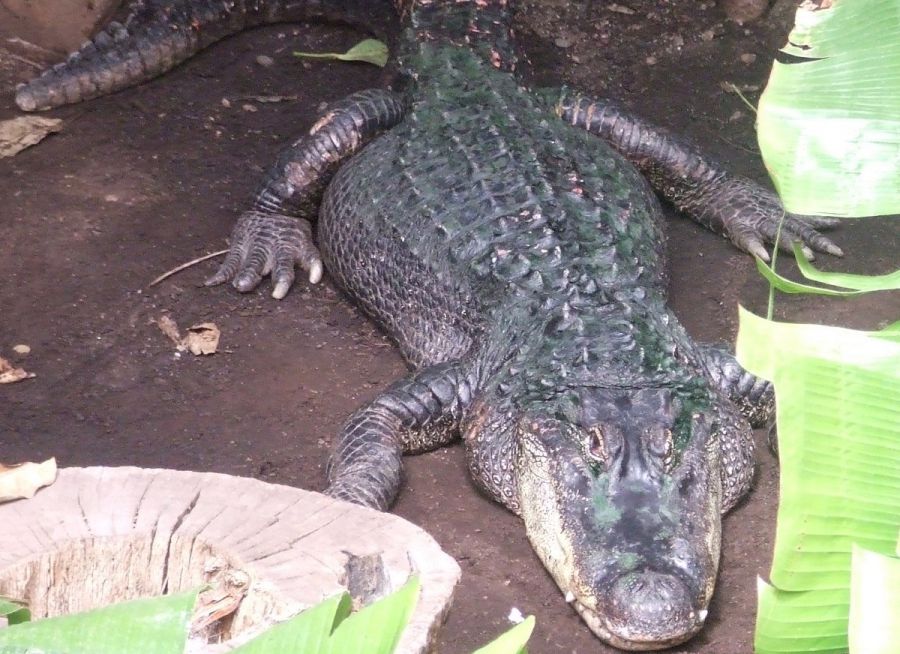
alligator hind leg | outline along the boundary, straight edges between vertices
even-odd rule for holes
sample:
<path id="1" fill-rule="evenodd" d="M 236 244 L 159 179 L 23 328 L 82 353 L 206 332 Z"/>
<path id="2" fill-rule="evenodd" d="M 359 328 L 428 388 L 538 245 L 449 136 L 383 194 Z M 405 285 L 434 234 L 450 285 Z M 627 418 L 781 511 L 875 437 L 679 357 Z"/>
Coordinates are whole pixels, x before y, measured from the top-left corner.
<path id="1" fill-rule="evenodd" d="M 837 220 L 823 218 L 786 215 L 780 201 L 774 194 L 748 179 L 730 175 L 717 163 L 699 153 L 695 147 L 675 137 L 665 130 L 648 123 L 608 101 L 585 98 L 564 90 L 558 93 L 553 106 L 558 116 L 568 122 L 602 138 L 639 169 L 661 195 L 700 224 L 732 241 L 737 247 L 767 261 L 770 257 L 764 245 L 774 243 L 781 222 L 780 248 L 791 254 L 793 243 L 798 243 L 808 258 L 813 258 L 813 249 L 839 256 L 843 254 L 840 248 L 816 230 L 833 227 L 838 224 Z"/>
<path id="2" fill-rule="evenodd" d="M 209 287 L 233 279 L 233 284 L 240 292 L 248 292 L 255 288 L 264 276 L 271 273 L 274 286 L 272 296 L 278 299 L 284 298 L 294 280 L 294 267 L 296 263 L 309 272 L 309 282 L 317 283 L 322 275 L 322 262 L 312 238 L 311 221 L 316 214 L 323 191 L 341 164 L 383 132 L 397 124 L 403 117 L 405 110 L 401 97 L 389 90 L 373 89 L 352 94 L 332 106 L 309 131 L 281 153 L 277 163 L 270 170 L 258 191 L 252 209 L 242 214 L 232 232 L 229 252 L 219 270 L 205 282 Z"/>
<path id="3" fill-rule="evenodd" d="M 423 452 L 446 444 L 456 436 L 463 411 L 470 403 L 475 383 L 462 364 L 454 362 L 431 367 L 395 383 L 368 405 L 355 412 L 344 425 L 328 464 L 327 474 L 329 483 L 325 493 L 333 497 L 385 511 L 396 497 L 401 482 L 402 454 Z"/>
<path id="4" fill-rule="evenodd" d="M 734 356 L 722 347 L 711 345 L 700 345 L 706 368 L 712 381 L 732 402 L 753 427 L 758 428 L 771 423 L 775 414 L 775 403 L 774 388 L 771 382 L 756 376 L 742 368 Z"/>

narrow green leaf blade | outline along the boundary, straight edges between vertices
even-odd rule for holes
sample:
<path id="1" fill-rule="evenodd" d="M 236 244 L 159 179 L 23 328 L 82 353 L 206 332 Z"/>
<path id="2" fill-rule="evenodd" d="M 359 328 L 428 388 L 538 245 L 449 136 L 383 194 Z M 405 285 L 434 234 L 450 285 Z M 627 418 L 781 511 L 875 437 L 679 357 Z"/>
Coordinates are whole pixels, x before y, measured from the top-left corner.
<path id="1" fill-rule="evenodd" d="M 526 644 L 532 633 L 535 626 L 535 620 L 534 616 L 528 616 L 525 620 L 513 627 L 485 646 L 477 650 L 474 654 L 524 654 Z"/>
<path id="2" fill-rule="evenodd" d="M 242 646 L 234 650 L 234 654 L 295 654 L 299 652 L 306 654 L 321 654 L 328 651 L 328 642 L 334 631 L 345 619 L 349 615 L 351 603 L 349 594 L 345 593 L 327 599 L 304 611 L 288 621 L 278 624 Z"/>
<path id="3" fill-rule="evenodd" d="M 895 101 L 900 94 L 900 23 L 895 0 L 855 0 L 830 3 L 830 7 L 815 10 L 812 3 L 804 3 L 797 11 L 796 24 L 783 51 L 795 58 L 791 63 L 775 62 L 758 110 L 758 139 L 765 164 L 787 209 L 793 213 L 855 216 L 900 214 L 900 130 L 900 105 Z"/>
<path id="4" fill-rule="evenodd" d="M 811 294 L 831 296 L 852 296 L 861 294 L 864 291 L 858 290 L 844 290 L 832 289 L 805 284 L 793 281 L 784 277 L 773 270 L 768 264 L 758 257 L 755 257 L 757 268 L 761 275 L 777 289 L 785 293 L 792 294 Z M 798 260 L 803 258 L 802 251 Z"/>
<path id="5" fill-rule="evenodd" d="M 412 576 L 400 589 L 351 615 L 338 626 L 324 651 L 330 654 L 392 654 L 417 603 L 420 590 L 420 582 L 418 576 Z"/>
<path id="6" fill-rule="evenodd" d="M 387 63 L 389 56 L 389 51 L 387 45 L 380 41 L 375 39 L 365 39 L 351 48 L 346 53 L 320 53 L 294 52 L 294 56 L 306 58 L 316 58 L 333 59 L 347 61 L 361 61 L 373 64 L 383 68 Z"/>
<path id="7" fill-rule="evenodd" d="M 11 599 L 0 597 L 0 617 L 5 617 L 9 626 L 31 621 L 31 613 L 27 606 L 21 603 Z"/>
<path id="8" fill-rule="evenodd" d="M 197 597 L 196 591 L 180 594 L 120 603 L 85 613 L 68 615 L 19 624 L 0 631 L 0 654 L 11 654 L 25 649 L 52 654 L 121 654 L 125 652 L 137 654 L 182 654 L 187 641 L 189 620 Z"/>
<path id="9" fill-rule="evenodd" d="M 849 640 L 850 654 L 896 654 L 900 640 L 900 559 L 883 555 L 855 546 L 852 555 L 851 592 L 849 626 Z"/>
<path id="10" fill-rule="evenodd" d="M 797 264 L 803 276 L 810 280 L 844 288 L 867 292 L 871 291 L 900 290 L 900 269 L 888 274 L 874 276 L 821 271 L 815 268 L 806 258 L 798 244 L 794 243 L 793 250 Z"/>

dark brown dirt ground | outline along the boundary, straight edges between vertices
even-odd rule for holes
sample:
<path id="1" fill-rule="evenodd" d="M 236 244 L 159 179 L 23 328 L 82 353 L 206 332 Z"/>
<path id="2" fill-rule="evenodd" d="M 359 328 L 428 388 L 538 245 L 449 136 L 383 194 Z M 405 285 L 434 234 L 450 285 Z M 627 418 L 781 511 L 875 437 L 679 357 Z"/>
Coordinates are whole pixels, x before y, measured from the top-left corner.
<path id="1" fill-rule="evenodd" d="M 360 38 L 351 28 L 299 25 L 264 28 L 227 40 L 161 79 L 114 96 L 51 113 L 65 120 L 64 131 L 0 165 L 0 353 L 37 374 L 36 379 L 0 387 L 0 460 L 10 462 L 56 456 L 62 465 L 134 465 L 217 471 L 316 489 L 322 488 L 328 443 L 347 414 L 405 371 L 394 347 L 327 281 L 313 288 L 301 281 L 284 302 L 270 300 L 268 287 L 243 297 L 229 288 L 205 289 L 200 284 L 216 264 L 202 264 L 151 289 L 146 283 L 168 268 L 223 246 L 233 221 L 281 144 L 312 123 L 320 104 L 383 81 L 384 74 L 372 67 L 334 63 L 299 64 L 290 51 L 344 50 Z M 657 122 L 689 136 L 740 173 L 764 181 L 765 175 L 755 147 L 752 116 L 736 96 L 722 91 L 722 81 L 737 83 L 755 101 L 777 47 L 784 42 L 792 16 L 792 1 L 780 0 L 764 20 L 745 27 L 729 23 L 714 3 L 691 0 L 626 0 L 616 3 L 569 0 L 525 0 L 518 19 L 518 33 L 533 62 L 535 80 L 547 84 L 563 82 L 616 97 Z M 395 512 L 428 529 L 463 568 L 463 578 L 441 640 L 441 653 L 468 653 L 507 627 L 511 606 L 538 617 L 531 652 L 607 652 L 568 607 L 533 554 L 517 519 L 478 494 L 468 480 L 460 447 L 408 459 L 408 480 Z M 750 652 L 755 609 L 755 578 L 766 572 L 774 529 L 777 470 L 771 455 L 762 448 L 755 492 L 725 520 L 721 574 L 705 631 L 677 651 L 710 654 Z M 767 292 L 750 259 L 682 218 L 671 215 L 672 303 L 691 333 L 703 340 L 733 340 L 738 302 L 762 313 Z M 786 319 L 873 328 L 898 318 L 897 295 L 839 301 L 779 297 L 776 314 Z M 897 265 L 897 229 L 887 220 L 849 223 L 836 234 L 847 258 L 826 262 L 835 269 L 882 273 Z M 152 321 L 166 312 L 183 326 L 213 320 L 223 331 L 220 353 L 210 357 L 177 356 Z M 15 116 L 11 86 L 35 73 L 26 62 L 0 53 L 0 120 Z M 8 42 L 18 24 L 0 14 L 0 42 L 27 59 L 39 57 Z M 247 98 L 266 95 L 296 96 L 295 100 L 268 104 Z M 15 356 L 11 347 L 22 342 L 33 349 L 27 357 Z M 276 60 L 270 68 L 255 63 L 261 53 Z M 396 26 L 380 22 L 393 35 Z"/>

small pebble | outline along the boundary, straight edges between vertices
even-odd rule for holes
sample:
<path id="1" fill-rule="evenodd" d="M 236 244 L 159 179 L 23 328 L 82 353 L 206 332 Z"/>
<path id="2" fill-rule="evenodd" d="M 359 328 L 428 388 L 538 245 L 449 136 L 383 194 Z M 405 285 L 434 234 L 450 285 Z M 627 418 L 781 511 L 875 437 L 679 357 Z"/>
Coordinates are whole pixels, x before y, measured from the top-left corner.
<path id="1" fill-rule="evenodd" d="M 565 35 L 558 37 L 554 40 L 554 44 L 558 47 L 564 49 L 571 47 L 574 41 L 571 37 Z"/>
<path id="2" fill-rule="evenodd" d="M 221 105 L 226 108 L 230 108 L 231 106 L 231 102 L 226 98 L 222 98 L 221 101 Z"/>
<path id="3" fill-rule="evenodd" d="M 735 110 L 731 115 L 728 120 L 730 122 L 734 122 L 740 119 L 744 116 L 743 112 L 739 110 Z"/>
<path id="4" fill-rule="evenodd" d="M 107 194 L 103 199 L 107 202 L 118 202 L 119 200 L 118 196 L 117 196 L 113 194 Z"/>
<path id="5" fill-rule="evenodd" d="M 753 53 L 744 53 L 740 55 L 740 60 L 744 63 L 749 65 L 754 63 L 757 59 L 757 55 Z"/>
<path id="6" fill-rule="evenodd" d="M 647 65 L 654 65 L 658 62 L 657 61 L 656 57 L 652 56 L 647 56 L 649 57 L 646 57 L 645 61 Z"/>
<path id="7" fill-rule="evenodd" d="M 769 4 L 769 0 L 722 0 L 722 8 L 729 19 L 739 24 L 751 22 L 760 18 L 767 11 Z"/>
<path id="8" fill-rule="evenodd" d="M 23 344 L 17 344 L 12 348 L 15 353 L 21 355 L 25 355 L 30 354 L 31 350 L 30 346 Z"/>
<path id="9" fill-rule="evenodd" d="M 265 67 L 269 67 L 274 64 L 274 60 L 270 57 L 266 55 L 260 55 L 256 57 L 256 62 L 260 65 Z"/>
<path id="10" fill-rule="evenodd" d="M 256 112 L 258 111 L 257 107 L 253 105 L 248 103 L 249 104 L 243 104 L 242 107 L 243 110 L 249 112 Z"/>

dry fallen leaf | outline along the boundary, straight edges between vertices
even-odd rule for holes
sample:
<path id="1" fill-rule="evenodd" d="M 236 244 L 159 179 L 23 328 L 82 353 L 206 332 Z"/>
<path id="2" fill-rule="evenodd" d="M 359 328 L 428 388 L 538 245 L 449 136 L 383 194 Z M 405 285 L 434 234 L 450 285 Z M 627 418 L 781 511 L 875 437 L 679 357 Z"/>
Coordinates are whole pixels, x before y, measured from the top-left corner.
<path id="1" fill-rule="evenodd" d="M 201 323 L 190 327 L 186 336 L 182 341 L 183 345 L 194 355 L 207 355 L 215 353 L 217 349 L 220 336 L 220 329 L 213 323 Z"/>
<path id="2" fill-rule="evenodd" d="M 183 350 L 182 340 L 180 334 L 177 324 L 172 318 L 167 315 L 163 315 L 159 319 L 155 321 L 160 329 L 176 346 L 179 350 Z"/>
<path id="3" fill-rule="evenodd" d="M 57 467 L 55 457 L 41 463 L 29 462 L 12 466 L 5 466 L 0 463 L 0 502 L 33 497 L 38 489 L 54 482 L 57 474 Z"/>
<path id="4" fill-rule="evenodd" d="M 21 116 L 10 120 L 0 121 L 0 157 L 10 157 L 27 148 L 38 143 L 51 133 L 61 131 L 61 119 L 46 118 L 37 116 Z"/>
<path id="5" fill-rule="evenodd" d="M 16 368 L 4 358 L 0 357 L 0 384 L 11 383 L 20 381 L 24 379 L 36 377 L 35 374 L 28 372 L 21 368 Z"/>
<path id="6" fill-rule="evenodd" d="M 220 330 L 215 324 L 210 322 L 197 324 L 190 327 L 184 337 L 181 336 L 176 322 L 170 316 L 164 315 L 155 322 L 164 334 L 175 344 L 178 351 L 189 351 L 195 355 L 207 355 L 216 353 L 220 336 Z"/>

